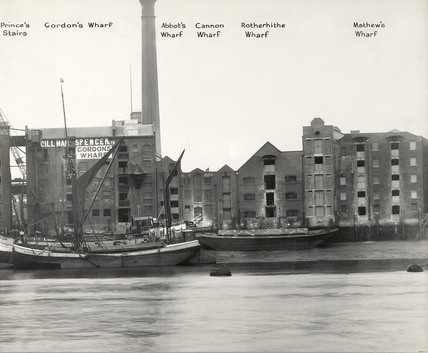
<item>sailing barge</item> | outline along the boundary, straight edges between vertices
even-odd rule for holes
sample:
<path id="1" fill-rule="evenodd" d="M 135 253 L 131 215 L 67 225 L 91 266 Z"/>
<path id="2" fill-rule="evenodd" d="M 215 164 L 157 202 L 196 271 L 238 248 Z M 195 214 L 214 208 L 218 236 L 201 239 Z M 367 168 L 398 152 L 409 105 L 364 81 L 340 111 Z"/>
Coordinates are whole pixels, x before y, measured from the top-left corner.
<path id="1" fill-rule="evenodd" d="M 92 244 L 84 242 L 83 225 L 97 195 L 94 196 L 88 210 L 85 210 L 85 197 L 86 189 L 112 153 L 114 159 L 118 151 L 123 137 L 92 167 L 85 173 L 77 178 L 71 159 L 68 160 L 71 178 L 73 214 L 75 223 L 74 230 L 74 241 L 72 247 L 68 247 L 59 242 L 57 246 L 50 246 L 40 249 L 28 246 L 13 244 L 13 264 L 16 269 L 24 269 L 46 268 L 55 269 L 78 268 L 108 268 L 154 266 L 168 266 L 180 264 L 194 256 L 200 250 L 200 243 L 196 240 L 170 245 L 161 242 L 146 243 L 141 242 L 124 246 L 99 244 Z M 179 165 L 184 151 L 172 169 L 167 180 L 171 180 Z M 167 228 L 171 225 L 167 215 Z M 109 167 L 113 164 L 111 160 Z"/>

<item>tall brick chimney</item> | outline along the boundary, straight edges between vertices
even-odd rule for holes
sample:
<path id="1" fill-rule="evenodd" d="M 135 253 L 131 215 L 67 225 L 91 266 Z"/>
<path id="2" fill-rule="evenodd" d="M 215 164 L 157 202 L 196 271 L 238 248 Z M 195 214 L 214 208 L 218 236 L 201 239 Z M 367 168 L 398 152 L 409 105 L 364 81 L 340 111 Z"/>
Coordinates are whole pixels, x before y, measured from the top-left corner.
<path id="1" fill-rule="evenodd" d="M 153 124 L 155 129 L 155 136 L 157 157 L 161 155 L 161 141 L 160 126 L 159 103 L 157 65 L 156 42 L 155 16 L 154 11 L 154 7 L 156 0 L 139 0 L 142 7 L 142 120 L 143 124 Z"/>

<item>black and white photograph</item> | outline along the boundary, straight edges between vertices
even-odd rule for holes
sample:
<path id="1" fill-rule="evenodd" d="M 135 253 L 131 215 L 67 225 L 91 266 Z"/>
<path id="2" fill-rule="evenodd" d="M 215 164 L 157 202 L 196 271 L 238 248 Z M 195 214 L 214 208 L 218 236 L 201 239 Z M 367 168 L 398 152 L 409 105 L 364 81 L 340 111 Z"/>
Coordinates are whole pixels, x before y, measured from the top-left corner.
<path id="1" fill-rule="evenodd" d="M 428 352 L 428 0 L 44 0 L 0 0 L 0 352 Z"/>

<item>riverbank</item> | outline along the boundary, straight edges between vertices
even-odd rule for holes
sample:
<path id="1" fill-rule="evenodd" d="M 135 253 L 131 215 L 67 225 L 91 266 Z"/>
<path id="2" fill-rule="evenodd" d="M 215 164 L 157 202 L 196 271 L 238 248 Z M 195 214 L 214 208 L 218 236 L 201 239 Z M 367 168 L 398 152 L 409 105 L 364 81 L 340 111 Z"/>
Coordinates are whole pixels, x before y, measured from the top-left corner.
<path id="1" fill-rule="evenodd" d="M 360 242 L 332 243 L 325 246 L 303 250 L 257 251 L 221 251 L 203 250 L 203 254 L 216 259 L 216 263 L 192 264 L 194 266 L 213 267 L 224 264 L 233 270 L 237 270 L 245 268 L 254 270 L 267 266 L 272 269 L 289 269 L 322 271 L 347 270 L 357 271 L 382 270 L 405 270 L 411 264 L 425 265 L 428 271 L 428 239 L 419 241 L 394 241 Z M 10 269 L 12 265 L 5 263 L 0 263 L 0 269 Z"/>
<path id="2" fill-rule="evenodd" d="M 371 270 L 393 270 L 406 269 L 411 264 L 428 265 L 428 240 L 420 241 L 396 241 L 362 242 L 331 243 L 325 246 L 305 250 L 291 251 L 293 250 L 273 251 L 206 251 L 207 254 L 216 258 L 218 264 L 224 264 L 232 268 L 238 268 L 243 266 L 250 267 L 257 267 L 267 263 L 271 267 L 290 269 L 312 269 L 321 270 L 338 269 Z"/>

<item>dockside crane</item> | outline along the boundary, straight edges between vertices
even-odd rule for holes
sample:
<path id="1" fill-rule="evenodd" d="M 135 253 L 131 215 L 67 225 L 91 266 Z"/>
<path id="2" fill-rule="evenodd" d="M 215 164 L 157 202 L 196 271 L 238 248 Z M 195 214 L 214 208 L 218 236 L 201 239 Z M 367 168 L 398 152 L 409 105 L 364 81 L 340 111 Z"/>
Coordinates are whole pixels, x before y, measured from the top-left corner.
<path id="1" fill-rule="evenodd" d="M 10 146 L 10 150 L 18 168 L 22 176 L 23 183 L 25 182 L 27 185 L 27 189 L 34 195 L 33 191 L 28 185 L 27 180 L 27 176 L 25 163 L 23 158 L 21 155 L 20 150 L 16 144 L 12 136 L 9 135 L 11 141 Z M 0 124 L 3 126 L 9 126 L 10 130 L 15 130 L 10 123 L 2 109 L 0 107 Z M 16 209 L 16 203 L 15 199 L 13 195 L 11 195 L 12 199 L 12 204 L 17 218 L 18 224 L 22 225 L 26 224 L 25 223 L 24 219 L 19 219 L 18 213 Z M 20 197 L 21 215 L 22 216 L 23 198 L 21 193 Z"/>

